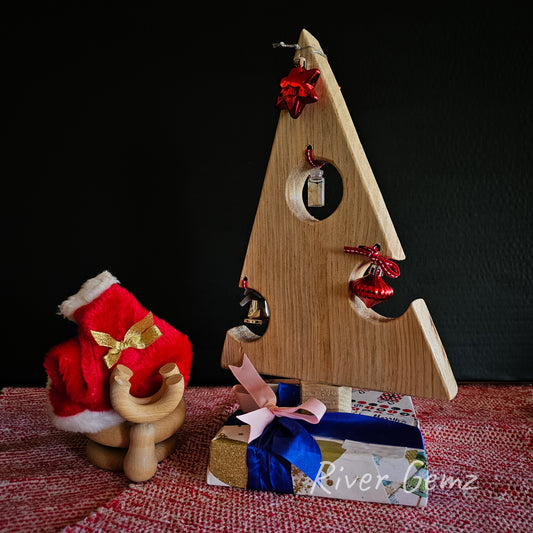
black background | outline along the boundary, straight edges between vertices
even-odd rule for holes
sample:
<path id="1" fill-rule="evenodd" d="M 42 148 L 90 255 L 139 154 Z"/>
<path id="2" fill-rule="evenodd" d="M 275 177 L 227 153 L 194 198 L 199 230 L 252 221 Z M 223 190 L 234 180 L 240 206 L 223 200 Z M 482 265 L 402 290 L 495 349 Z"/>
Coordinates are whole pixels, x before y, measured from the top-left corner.
<path id="1" fill-rule="evenodd" d="M 190 336 L 195 352 L 191 385 L 232 383 L 231 373 L 219 367 L 225 331 L 241 322 L 239 278 L 279 115 L 274 106 L 280 80 L 292 66 L 292 50 L 271 47 L 273 42 L 295 43 L 303 27 L 319 39 L 336 76 L 406 254 L 392 300 L 376 309 L 389 316 L 399 316 L 414 298 L 425 298 L 458 380 L 532 380 L 532 370 L 531 61 L 530 20 L 525 11 L 511 5 L 443 11 L 392 10 L 383 3 L 361 8 L 359 3 L 349 4 L 259 5 L 175 8 L 176 3 L 76 3 L 44 2 L 13 7 L 2 15 L 2 266 L 3 318 L 1 384 L 43 386 L 46 379 L 42 364 L 46 350 L 76 333 L 75 325 L 56 315 L 57 306 L 87 279 L 108 268 L 150 310 Z"/>

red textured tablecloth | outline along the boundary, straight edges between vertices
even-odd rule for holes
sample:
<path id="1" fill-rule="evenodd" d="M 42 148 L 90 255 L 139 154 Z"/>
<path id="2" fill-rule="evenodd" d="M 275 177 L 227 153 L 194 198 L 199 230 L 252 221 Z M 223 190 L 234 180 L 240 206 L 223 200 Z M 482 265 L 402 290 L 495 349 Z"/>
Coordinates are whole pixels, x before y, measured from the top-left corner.
<path id="1" fill-rule="evenodd" d="M 533 470 L 532 443 L 533 391 L 531 385 L 461 385 L 457 397 L 451 402 L 413 398 L 425 441 L 430 472 L 433 476 L 427 508 L 416 508 L 249 491 L 206 485 L 206 472 L 210 440 L 236 406 L 229 387 L 191 387 L 186 392 L 187 416 L 176 451 L 159 465 L 156 475 L 147 483 L 131 484 L 122 474 L 103 471 L 89 464 L 84 457 L 84 437 L 54 429 L 48 420 L 45 389 L 40 388 L 5 388 L 0 397 L 0 532 L 43 532 L 47 531 L 84 532 L 266 532 L 313 531 L 328 532 L 362 531 L 367 532 L 531 532 L 533 522 Z"/>

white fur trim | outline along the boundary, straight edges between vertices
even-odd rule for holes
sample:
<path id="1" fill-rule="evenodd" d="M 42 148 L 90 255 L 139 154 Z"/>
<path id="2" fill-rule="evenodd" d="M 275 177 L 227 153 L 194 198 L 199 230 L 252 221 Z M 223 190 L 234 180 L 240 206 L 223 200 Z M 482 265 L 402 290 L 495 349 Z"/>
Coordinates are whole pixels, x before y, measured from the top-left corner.
<path id="1" fill-rule="evenodd" d="M 69 416 L 59 416 L 55 414 L 48 393 L 47 396 L 47 406 L 49 415 L 53 425 L 59 429 L 72 432 L 94 433 L 121 423 L 126 420 L 112 409 L 105 411 L 94 411 L 86 410 L 75 415 Z M 50 378 L 47 378 L 46 387 L 47 392 L 49 393 L 51 382 Z"/>
<path id="2" fill-rule="evenodd" d="M 71 296 L 59 305 L 59 314 L 70 320 L 74 321 L 73 314 L 79 308 L 89 303 L 100 296 L 102 293 L 114 284 L 119 282 L 117 278 L 107 271 L 104 271 L 97 276 L 86 281 L 77 293 Z"/>
<path id="3" fill-rule="evenodd" d="M 95 433 L 123 422 L 125 421 L 115 410 L 101 411 L 98 412 L 86 410 L 75 415 L 69 416 L 58 416 L 51 412 L 51 418 L 53 425 L 59 429 L 72 432 Z"/>

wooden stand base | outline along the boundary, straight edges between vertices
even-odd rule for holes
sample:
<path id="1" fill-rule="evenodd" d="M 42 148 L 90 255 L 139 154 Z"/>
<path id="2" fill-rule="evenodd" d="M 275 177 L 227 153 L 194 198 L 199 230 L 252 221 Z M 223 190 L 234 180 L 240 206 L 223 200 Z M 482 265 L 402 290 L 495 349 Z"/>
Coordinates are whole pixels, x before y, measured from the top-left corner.
<path id="1" fill-rule="evenodd" d="M 149 398 L 135 398 L 129 394 L 131 370 L 121 365 L 116 366 L 111 376 L 111 402 L 114 409 L 124 418 L 125 422 L 99 432 L 87 434 L 88 440 L 86 448 L 87 459 L 93 464 L 106 470 L 122 471 L 131 481 L 140 482 L 150 479 L 156 472 L 158 463 L 170 455 L 177 444 L 177 431 L 185 420 L 185 404 L 182 398 L 184 390 L 183 378 L 175 364 L 167 364 L 159 370 L 163 378 L 163 383 L 159 391 Z"/>
<path id="2" fill-rule="evenodd" d="M 300 386 L 301 402 L 304 402 L 312 398 L 316 398 L 324 403 L 328 411 L 337 412 L 351 412 L 352 404 L 352 388 L 345 386 L 339 386 L 301 381 Z"/>

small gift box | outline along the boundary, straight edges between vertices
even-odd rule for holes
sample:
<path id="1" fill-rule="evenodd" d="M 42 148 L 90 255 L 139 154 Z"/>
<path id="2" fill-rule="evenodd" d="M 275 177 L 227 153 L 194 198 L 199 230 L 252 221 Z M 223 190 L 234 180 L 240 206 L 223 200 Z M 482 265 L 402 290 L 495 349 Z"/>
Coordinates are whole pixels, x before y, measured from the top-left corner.
<path id="1" fill-rule="evenodd" d="M 267 490 L 293 494 L 423 507 L 427 504 L 428 492 L 427 488 L 428 470 L 423 441 L 410 397 L 374 391 L 352 389 L 352 412 L 326 412 L 325 405 L 323 410 L 316 411 L 317 404 L 305 402 L 299 405 L 300 386 L 284 383 L 269 386 L 262 382 L 264 386 L 262 394 L 249 395 L 254 399 L 260 399 L 255 410 L 250 404 L 250 397 L 237 385 L 237 396 L 242 409 L 245 404 L 251 410 L 247 413 L 238 411 L 230 417 L 211 442 L 207 480 L 209 484 L 256 490 Z M 251 363 L 245 358 L 242 366 L 250 369 Z M 270 390 L 276 401 L 267 393 L 266 389 Z M 270 398 L 264 403 L 265 396 Z"/>

